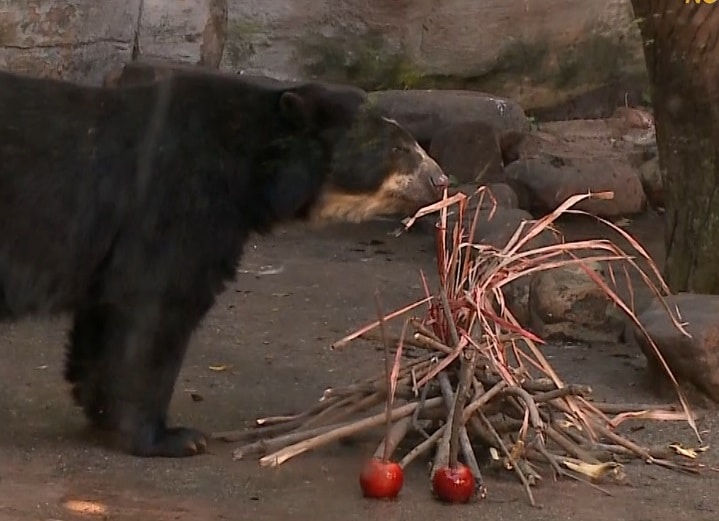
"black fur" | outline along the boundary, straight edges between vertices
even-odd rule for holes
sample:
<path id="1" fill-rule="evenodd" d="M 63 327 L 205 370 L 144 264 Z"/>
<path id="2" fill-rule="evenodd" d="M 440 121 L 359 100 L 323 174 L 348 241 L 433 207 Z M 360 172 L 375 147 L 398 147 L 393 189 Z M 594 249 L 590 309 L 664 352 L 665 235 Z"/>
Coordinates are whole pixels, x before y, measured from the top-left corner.
<path id="1" fill-rule="evenodd" d="M 327 186 L 372 197 L 382 179 L 394 173 L 370 154 L 351 153 L 371 167 L 363 176 L 348 178 L 337 151 L 362 146 L 349 135 L 366 97 L 357 89 L 313 83 L 289 86 L 269 80 L 185 72 L 152 84 L 119 88 L 90 88 L 52 80 L 29 78 L 0 72 L 0 319 L 12 320 L 29 315 L 72 314 L 65 378 L 73 385 L 73 395 L 95 426 L 117 432 L 126 449 L 135 455 L 179 457 L 203 452 L 207 441 L 200 432 L 187 428 L 168 428 L 166 415 L 174 384 L 192 333 L 229 280 L 234 278 L 245 241 L 252 232 L 266 233 L 279 221 L 310 215 Z M 438 174 L 417 168 L 422 186 L 433 186 Z"/>

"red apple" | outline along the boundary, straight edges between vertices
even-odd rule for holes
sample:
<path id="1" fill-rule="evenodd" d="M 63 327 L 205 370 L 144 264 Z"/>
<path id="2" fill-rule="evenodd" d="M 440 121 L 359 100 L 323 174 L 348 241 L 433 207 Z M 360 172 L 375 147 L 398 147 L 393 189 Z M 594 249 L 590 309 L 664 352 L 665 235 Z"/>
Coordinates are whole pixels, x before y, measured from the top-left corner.
<path id="1" fill-rule="evenodd" d="M 433 490 L 435 494 L 440 500 L 452 503 L 467 503 L 471 498 L 475 491 L 475 479 L 469 467 L 458 463 L 456 468 L 446 467 L 439 468 L 434 474 L 432 481 Z"/>
<path id="2" fill-rule="evenodd" d="M 395 498 L 399 493 L 403 485 L 404 480 L 402 468 L 397 462 L 385 461 L 379 458 L 372 457 L 364 466 L 360 474 L 360 483 L 364 496 L 370 498 Z"/>

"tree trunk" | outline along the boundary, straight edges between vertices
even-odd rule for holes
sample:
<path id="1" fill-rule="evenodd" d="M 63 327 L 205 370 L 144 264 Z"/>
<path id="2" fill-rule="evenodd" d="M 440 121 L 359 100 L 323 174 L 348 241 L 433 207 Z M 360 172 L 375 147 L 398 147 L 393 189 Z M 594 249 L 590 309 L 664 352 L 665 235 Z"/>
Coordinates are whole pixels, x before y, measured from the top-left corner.
<path id="1" fill-rule="evenodd" d="M 645 57 L 651 82 L 660 165 L 666 193 L 665 234 L 666 254 L 665 277 L 673 292 L 685 291 L 719 294 L 719 3 L 709 4 L 693 0 L 631 0 L 644 42 Z"/>

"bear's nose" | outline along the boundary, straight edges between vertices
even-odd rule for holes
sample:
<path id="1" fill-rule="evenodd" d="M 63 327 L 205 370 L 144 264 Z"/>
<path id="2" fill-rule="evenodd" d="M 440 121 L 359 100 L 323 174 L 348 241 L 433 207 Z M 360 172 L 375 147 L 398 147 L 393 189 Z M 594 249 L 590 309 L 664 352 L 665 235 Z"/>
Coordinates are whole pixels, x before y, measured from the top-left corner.
<path id="1" fill-rule="evenodd" d="M 449 179 L 447 175 L 440 171 L 440 172 L 432 176 L 431 179 L 433 185 L 438 188 L 445 188 L 449 186 Z"/>

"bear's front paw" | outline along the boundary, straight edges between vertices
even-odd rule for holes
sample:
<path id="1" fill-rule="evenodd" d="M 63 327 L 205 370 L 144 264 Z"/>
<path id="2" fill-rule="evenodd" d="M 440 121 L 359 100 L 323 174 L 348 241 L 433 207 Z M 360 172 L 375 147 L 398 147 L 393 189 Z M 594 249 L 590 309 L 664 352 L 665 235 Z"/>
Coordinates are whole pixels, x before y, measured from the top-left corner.
<path id="1" fill-rule="evenodd" d="M 207 439 L 206 435 L 194 429 L 182 427 L 176 427 L 174 428 L 166 428 L 155 434 L 153 441 L 136 440 L 132 451 L 135 455 L 143 457 L 160 457 L 177 458 L 193 456 L 207 452 Z"/>

